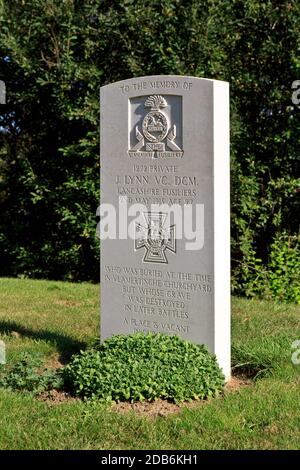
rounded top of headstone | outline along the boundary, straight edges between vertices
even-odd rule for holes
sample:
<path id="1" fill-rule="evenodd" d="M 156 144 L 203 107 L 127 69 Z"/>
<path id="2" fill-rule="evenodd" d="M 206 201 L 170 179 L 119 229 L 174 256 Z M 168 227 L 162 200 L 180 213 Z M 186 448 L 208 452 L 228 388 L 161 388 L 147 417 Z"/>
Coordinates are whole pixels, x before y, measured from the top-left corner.
<path id="1" fill-rule="evenodd" d="M 118 81 L 108 84 L 101 86 L 101 88 L 113 86 L 117 85 L 126 84 L 130 85 L 136 83 L 141 83 L 149 81 L 156 82 L 161 82 L 165 81 L 166 82 L 170 81 L 185 82 L 200 82 L 202 81 L 214 83 L 223 83 L 229 84 L 229 82 L 203 77 L 198 77 L 186 75 L 150 75 L 148 76 L 144 76 L 134 77 Z M 186 88 L 188 91 L 188 84 Z"/>

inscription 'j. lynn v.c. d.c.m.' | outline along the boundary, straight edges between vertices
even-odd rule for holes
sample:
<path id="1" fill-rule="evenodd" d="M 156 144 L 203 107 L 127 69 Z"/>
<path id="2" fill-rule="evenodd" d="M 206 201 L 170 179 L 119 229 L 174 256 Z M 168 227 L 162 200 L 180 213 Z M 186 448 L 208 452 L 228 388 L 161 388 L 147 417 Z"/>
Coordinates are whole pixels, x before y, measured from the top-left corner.
<path id="1" fill-rule="evenodd" d="M 146 157 L 157 158 L 174 157 L 181 158 L 183 155 L 183 151 L 176 142 L 176 125 L 170 123 L 168 115 L 161 110 L 169 106 L 166 98 L 161 95 L 150 95 L 145 101 L 144 106 L 151 109 L 143 118 L 141 124 L 135 127 L 135 135 L 137 143 L 128 150 L 128 155 L 131 157 Z"/>

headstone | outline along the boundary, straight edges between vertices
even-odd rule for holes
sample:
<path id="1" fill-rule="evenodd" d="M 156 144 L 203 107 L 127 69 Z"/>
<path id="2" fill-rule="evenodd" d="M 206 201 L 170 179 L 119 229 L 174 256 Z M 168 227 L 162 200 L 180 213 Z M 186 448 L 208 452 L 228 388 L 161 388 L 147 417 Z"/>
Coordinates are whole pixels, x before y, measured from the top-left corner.
<path id="1" fill-rule="evenodd" d="M 129 79 L 101 87 L 101 193 L 100 218 L 101 253 L 101 340 L 116 334 L 129 334 L 137 331 L 175 334 L 199 344 L 204 344 L 216 355 L 226 377 L 230 378 L 230 214 L 229 191 L 229 86 L 227 82 L 183 76 L 164 76 L 160 75 Z"/>

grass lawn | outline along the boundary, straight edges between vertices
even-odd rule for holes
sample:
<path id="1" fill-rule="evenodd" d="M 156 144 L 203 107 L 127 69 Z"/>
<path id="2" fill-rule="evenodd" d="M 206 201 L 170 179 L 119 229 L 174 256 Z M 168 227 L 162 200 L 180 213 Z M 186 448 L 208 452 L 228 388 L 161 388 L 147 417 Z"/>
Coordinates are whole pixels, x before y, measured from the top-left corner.
<path id="1" fill-rule="evenodd" d="M 232 335 L 233 364 L 235 372 L 257 375 L 250 386 L 241 387 L 223 396 L 191 408 L 185 408 L 179 413 L 153 419 L 139 416 L 133 413 L 122 415 L 112 411 L 110 407 L 96 403 L 66 402 L 56 405 L 41 402 L 29 394 L 0 390 L 0 449 L 300 449 L 300 365 L 296 366 L 291 363 L 291 343 L 300 338 L 300 306 L 279 304 L 264 301 L 233 298 L 232 304 L 233 326 Z M 17 361 L 21 353 L 35 351 L 44 354 L 46 364 L 67 361 L 71 354 L 93 341 L 99 333 L 99 285 L 8 279 L 0 279 L 0 338 L 6 342 L 8 364 Z"/>

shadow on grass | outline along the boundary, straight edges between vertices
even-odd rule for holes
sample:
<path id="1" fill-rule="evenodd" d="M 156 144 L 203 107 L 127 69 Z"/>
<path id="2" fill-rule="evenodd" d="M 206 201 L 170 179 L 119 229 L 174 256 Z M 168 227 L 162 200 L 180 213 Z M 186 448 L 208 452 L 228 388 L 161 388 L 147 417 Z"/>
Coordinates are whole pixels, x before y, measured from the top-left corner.
<path id="1" fill-rule="evenodd" d="M 72 355 L 73 354 L 78 352 L 86 347 L 86 344 L 68 336 L 53 331 L 45 330 L 38 331 L 27 328 L 16 322 L 12 321 L 6 321 L 0 320 L 0 333 L 5 334 L 17 333 L 22 337 L 26 337 L 30 339 L 37 340 L 45 341 L 54 344 L 60 356 L 59 357 L 60 362 L 65 363 L 69 360 Z"/>

